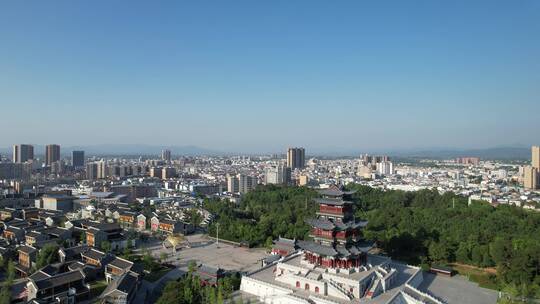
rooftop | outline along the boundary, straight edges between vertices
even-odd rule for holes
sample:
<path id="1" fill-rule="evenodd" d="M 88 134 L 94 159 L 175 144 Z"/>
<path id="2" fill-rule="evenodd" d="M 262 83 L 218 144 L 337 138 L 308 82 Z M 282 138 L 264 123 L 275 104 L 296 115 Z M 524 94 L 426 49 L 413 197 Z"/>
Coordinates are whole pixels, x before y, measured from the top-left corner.
<path id="1" fill-rule="evenodd" d="M 416 290 L 406 287 L 407 281 L 420 269 L 393 261 L 385 257 L 368 254 L 368 264 L 375 266 L 380 265 L 386 262 L 390 262 L 390 267 L 396 269 L 397 277 L 396 276 L 394 287 L 372 299 L 363 298 L 350 301 L 346 301 L 332 297 L 319 297 L 339 303 L 368 304 L 385 304 L 392 299 L 399 296 L 398 293 L 403 290 L 408 295 L 420 299 L 425 299 L 429 304 L 432 300 L 425 296 L 425 293 L 433 295 L 438 299 L 448 304 L 494 304 L 497 300 L 497 291 L 481 288 L 475 283 L 468 281 L 465 277 L 459 276 L 450 277 L 444 276 L 438 276 L 430 273 L 422 272 L 424 278 L 422 282 Z M 251 273 L 247 276 L 291 290 L 292 295 L 306 299 L 315 294 L 307 292 L 302 289 L 296 289 L 288 285 L 275 280 L 274 265 Z M 355 280 L 360 280 L 366 277 L 375 270 L 370 270 L 349 274 L 333 274 L 335 275 Z M 302 255 L 294 255 L 281 262 L 294 266 L 305 268 L 301 263 Z M 310 277 L 316 277 L 320 274 L 325 273 L 325 268 L 316 267 L 310 271 Z"/>
<path id="2" fill-rule="evenodd" d="M 39 289 L 43 289 L 52 288 L 84 279 L 84 275 L 78 270 L 73 270 L 75 271 L 66 272 L 52 276 L 50 277 L 35 281 L 35 283 Z"/>
<path id="3" fill-rule="evenodd" d="M 326 189 L 317 190 L 320 195 L 327 196 L 340 197 L 344 195 L 349 195 L 354 193 L 357 191 L 344 191 L 340 190 L 337 186 L 334 185 Z"/>
<path id="4" fill-rule="evenodd" d="M 342 200 L 341 198 L 315 198 L 314 201 L 315 202 L 319 204 L 329 205 L 336 206 L 342 206 L 348 204 L 352 204 L 352 202 Z"/>
<path id="5" fill-rule="evenodd" d="M 110 265 L 116 267 L 120 269 L 128 270 L 133 266 L 133 262 L 117 257 L 111 261 L 108 265 Z"/>

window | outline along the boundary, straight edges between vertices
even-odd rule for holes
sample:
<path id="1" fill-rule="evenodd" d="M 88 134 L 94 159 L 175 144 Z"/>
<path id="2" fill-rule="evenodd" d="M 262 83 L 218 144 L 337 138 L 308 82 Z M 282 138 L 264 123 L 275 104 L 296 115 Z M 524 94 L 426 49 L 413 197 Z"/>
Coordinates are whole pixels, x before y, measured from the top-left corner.
<path id="1" fill-rule="evenodd" d="M 319 293 L 319 288 L 317 285 L 315 288 L 315 293 Z"/>
<path id="2" fill-rule="evenodd" d="M 307 284 L 306 282 L 305 286 L 305 290 L 308 290 L 309 292 L 310 288 L 309 284 Z"/>
<path id="3" fill-rule="evenodd" d="M 299 288 L 300 288 L 300 282 L 298 281 L 296 281 L 296 287 Z"/>

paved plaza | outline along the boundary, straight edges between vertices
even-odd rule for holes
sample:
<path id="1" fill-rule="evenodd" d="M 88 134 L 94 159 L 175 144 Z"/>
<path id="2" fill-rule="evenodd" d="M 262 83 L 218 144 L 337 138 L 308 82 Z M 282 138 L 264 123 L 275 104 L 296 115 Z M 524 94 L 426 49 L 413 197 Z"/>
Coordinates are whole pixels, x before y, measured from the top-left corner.
<path id="1" fill-rule="evenodd" d="M 260 268 L 262 259 L 268 254 L 265 249 L 253 248 L 247 248 L 221 242 L 217 245 L 215 241 L 202 234 L 194 234 L 186 237 L 188 246 L 183 246 L 173 254 L 170 248 L 167 249 L 163 247 L 161 242 L 155 242 L 146 246 L 153 256 L 159 257 L 163 251 L 169 255 L 167 262 L 178 266 L 182 269 L 186 269 L 190 261 L 195 261 L 213 267 L 219 267 L 226 270 L 231 270 L 243 272 L 248 272 Z"/>
<path id="2" fill-rule="evenodd" d="M 424 279 L 419 288 L 433 294 L 435 294 L 449 303 L 472 304 L 492 304 L 497 302 L 498 296 L 498 292 L 494 290 L 479 287 L 477 283 L 469 281 L 466 277 L 458 275 L 452 277 L 440 276 L 429 273 L 424 273 Z"/>

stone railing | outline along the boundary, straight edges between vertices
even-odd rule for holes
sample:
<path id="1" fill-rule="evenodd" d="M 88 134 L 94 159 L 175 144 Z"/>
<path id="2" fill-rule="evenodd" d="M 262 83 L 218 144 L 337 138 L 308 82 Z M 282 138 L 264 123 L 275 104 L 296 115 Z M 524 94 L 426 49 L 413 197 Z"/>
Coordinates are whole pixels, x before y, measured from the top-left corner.
<path id="1" fill-rule="evenodd" d="M 240 289 L 249 293 L 252 293 L 242 288 L 243 287 L 245 288 L 246 284 L 250 283 L 254 283 L 262 286 L 270 288 L 279 292 L 277 293 L 282 295 L 291 293 L 294 291 L 291 289 L 275 285 L 264 281 L 250 277 L 243 276 L 242 279 Z"/>
<path id="2" fill-rule="evenodd" d="M 336 282 L 335 283 L 332 279 L 328 279 L 328 284 L 337 290 L 345 296 L 350 300 L 351 300 L 354 298 L 352 294 L 347 290 L 341 286 Z"/>
<path id="3" fill-rule="evenodd" d="M 407 287 L 415 293 L 419 295 L 420 295 L 420 299 L 414 295 L 409 292 L 408 293 L 406 288 L 402 290 L 402 292 L 413 298 L 417 300 L 421 303 L 425 303 L 424 299 L 422 298 L 426 298 L 433 302 L 440 304 L 445 304 L 447 303 L 433 295 L 426 292 L 423 292 L 419 290 L 414 287 L 409 285 L 406 282 L 406 287 Z"/>

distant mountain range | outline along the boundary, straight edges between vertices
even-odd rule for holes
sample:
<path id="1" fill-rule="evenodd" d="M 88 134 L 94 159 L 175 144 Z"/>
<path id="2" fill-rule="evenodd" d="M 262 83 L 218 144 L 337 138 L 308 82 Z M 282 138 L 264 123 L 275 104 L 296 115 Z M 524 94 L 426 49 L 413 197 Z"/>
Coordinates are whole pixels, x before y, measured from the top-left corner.
<path id="1" fill-rule="evenodd" d="M 440 149 L 413 151 L 397 151 L 393 153 L 388 153 L 388 155 L 406 157 L 421 157 L 437 159 L 445 159 L 461 157 L 479 157 L 483 159 L 499 159 L 503 160 L 507 159 L 518 160 L 530 160 L 531 156 L 531 147 L 493 147 L 495 148 L 475 149 Z"/>
<path id="2" fill-rule="evenodd" d="M 373 152 L 375 151 L 356 151 L 351 149 L 347 151 L 333 152 L 317 150 L 311 151 L 307 149 L 307 154 L 311 156 L 325 156 L 329 157 L 348 156 L 356 157 L 363 153 L 376 154 L 383 154 L 395 157 L 420 157 L 438 159 L 446 159 L 460 157 L 479 157 L 483 159 L 505 159 L 526 160 L 531 158 L 530 147 L 521 146 L 519 147 L 497 147 L 481 149 L 444 149 L 446 148 L 435 149 L 410 150 L 401 149 Z M 90 155 L 159 155 L 163 149 L 170 149 L 173 155 L 184 155 L 188 156 L 205 155 L 227 155 L 238 154 L 242 152 L 222 151 L 214 150 L 191 145 L 181 146 L 164 146 L 137 144 L 102 144 L 98 145 L 76 146 L 62 146 L 61 151 L 63 155 L 68 155 L 74 150 L 84 150 L 87 156 Z M 45 145 L 34 145 L 35 155 L 43 155 L 45 150 Z M 11 147 L 0 148 L 0 154 L 3 155 L 11 156 L 12 151 Z"/>

